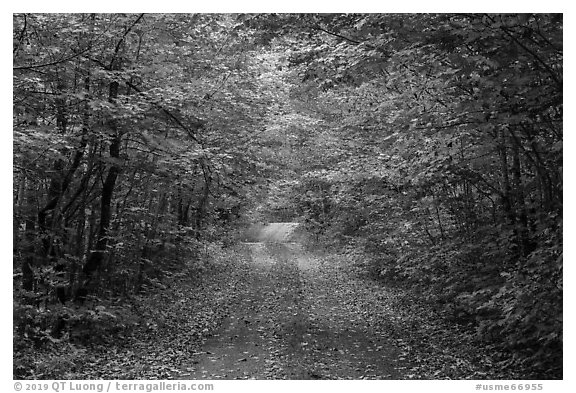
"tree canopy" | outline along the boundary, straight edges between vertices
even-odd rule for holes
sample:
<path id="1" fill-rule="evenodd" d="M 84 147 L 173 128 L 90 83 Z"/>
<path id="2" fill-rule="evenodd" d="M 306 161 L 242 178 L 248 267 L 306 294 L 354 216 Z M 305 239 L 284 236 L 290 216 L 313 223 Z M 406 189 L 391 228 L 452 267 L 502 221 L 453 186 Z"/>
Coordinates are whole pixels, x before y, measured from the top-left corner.
<path id="1" fill-rule="evenodd" d="M 563 17 L 559 14 L 13 14 L 13 214 L 15 291 L 20 309 L 14 320 L 22 336 L 39 321 L 38 304 L 78 304 L 151 291 L 163 276 L 198 267 L 208 245 L 233 243 L 235 230 L 248 222 L 302 220 L 315 243 L 329 245 L 354 258 L 379 279 L 411 287 L 447 318 L 468 328 L 467 333 L 496 348 L 503 368 L 524 367 L 537 376 L 558 375 L 562 367 Z"/>

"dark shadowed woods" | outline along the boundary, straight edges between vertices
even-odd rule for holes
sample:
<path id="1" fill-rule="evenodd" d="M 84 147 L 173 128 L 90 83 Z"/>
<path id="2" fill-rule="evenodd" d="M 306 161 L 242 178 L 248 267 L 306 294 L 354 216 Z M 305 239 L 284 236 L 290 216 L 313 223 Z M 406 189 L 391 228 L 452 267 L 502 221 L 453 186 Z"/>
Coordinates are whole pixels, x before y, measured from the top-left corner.
<path id="1" fill-rule="evenodd" d="M 13 14 L 13 377 L 22 379 L 562 379 L 563 212 L 563 16 L 557 14 Z"/>

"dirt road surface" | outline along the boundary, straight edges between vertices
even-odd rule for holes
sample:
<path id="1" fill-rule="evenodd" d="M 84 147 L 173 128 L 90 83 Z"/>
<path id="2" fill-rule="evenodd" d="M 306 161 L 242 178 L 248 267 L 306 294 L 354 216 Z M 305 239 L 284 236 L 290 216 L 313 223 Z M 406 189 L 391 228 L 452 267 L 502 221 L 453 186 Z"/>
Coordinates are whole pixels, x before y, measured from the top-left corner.
<path id="1" fill-rule="evenodd" d="M 259 235 L 260 242 L 246 243 L 244 251 L 248 254 L 244 280 L 238 287 L 238 302 L 219 330 L 205 342 L 201 352 L 194 355 L 194 359 L 179 378 L 186 379 L 400 379 L 403 367 L 399 349 L 394 346 L 385 331 L 379 331 L 377 323 L 367 315 L 386 315 L 385 305 L 375 299 L 369 286 L 348 276 L 327 261 L 313 256 L 298 243 L 284 243 L 298 225 L 294 223 L 275 223 L 264 227 Z"/>

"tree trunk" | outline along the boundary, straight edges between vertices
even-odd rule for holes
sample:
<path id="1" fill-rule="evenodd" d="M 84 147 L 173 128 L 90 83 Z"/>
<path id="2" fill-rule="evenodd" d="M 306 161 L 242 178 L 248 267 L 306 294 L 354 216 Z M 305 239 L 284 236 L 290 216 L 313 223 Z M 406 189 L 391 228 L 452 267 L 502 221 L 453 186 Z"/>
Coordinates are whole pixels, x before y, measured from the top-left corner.
<path id="1" fill-rule="evenodd" d="M 122 139 L 118 129 L 118 125 L 115 119 L 109 120 L 109 126 L 114 136 L 113 137 L 109 149 L 109 155 L 113 160 L 110 167 L 102 188 L 100 209 L 100 221 L 94 249 L 90 253 L 83 267 L 82 271 L 84 278 L 80 288 L 76 292 L 75 299 L 79 301 L 83 301 L 88 291 L 87 287 L 96 271 L 101 265 L 105 255 L 108 242 L 108 235 L 112 212 L 112 200 L 117 179 L 120 171 L 120 167 L 117 163 L 120 157 L 120 150 Z M 109 102 L 114 103 L 118 96 L 119 84 L 116 80 L 110 83 L 109 94 Z"/>
<path id="2" fill-rule="evenodd" d="M 205 174 L 204 178 L 205 180 L 202 195 L 198 203 L 196 210 L 195 222 L 196 238 L 199 239 L 203 223 L 203 221 L 206 211 L 206 206 L 208 201 L 210 189 L 210 179 L 209 175 Z"/>
<path id="3" fill-rule="evenodd" d="M 186 200 L 182 197 L 179 198 L 178 207 L 178 225 L 183 226 L 188 226 L 189 220 L 189 209 L 191 204 L 191 200 L 190 199 L 186 199 Z"/>
<path id="4" fill-rule="evenodd" d="M 512 157 L 512 174 L 514 189 L 514 201 L 516 217 L 516 225 L 520 255 L 526 256 L 528 251 L 528 245 L 529 241 L 528 236 L 528 223 L 527 216 L 521 171 L 520 152 L 519 145 L 521 142 L 515 135 L 511 129 L 512 143 L 511 142 Z"/>
<path id="5" fill-rule="evenodd" d="M 35 258 L 35 246 L 34 248 L 35 234 L 34 194 L 35 190 L 31 186 L 31 182 L 28 178 L 24 178 L 23 182 L 25 182 L 25 196 L 26 200 L 25 213 L 25 244 L 21 267 L 22 273 L 22 288 L 31 292 L 34 288 L 34 284 L 35 278 L 33 269 Z"/>
<path id="6" fill-rule="evenodd" d="M 102 188 L 101 203 L 100 220 L 95 248 L 90 254 L 88 259 L 82 270 L 88 279 L 100 266 L 103 260 L 108 242 L 108 230 L 110 225 L 112 210 L 112 199 L 117 178 L 121 168 L 116 164 L 112 164 L 108 172 L 106 179 Z M 110 146 L 110 157 L 119 158 L 121 138 L 120 135 L 116 135 L 113 140 Z"/>
<path id="7" fill-rule="evenodd" d="M 512 210 L 511 199 L 511 189 L 509 177 L 508 161 L 507 157 L 506 138 L 503 130 L 499 132 L 500 138 L 499 144 L 497 148 L 498 150 L 500 160 L 501 172 L 502 179 L 501 180 L 501 201 L 502 207 L 504 214 L 507 219 L 509 224 L 513 224 L 515 220 L 514 219 L 514 214 Z"/>

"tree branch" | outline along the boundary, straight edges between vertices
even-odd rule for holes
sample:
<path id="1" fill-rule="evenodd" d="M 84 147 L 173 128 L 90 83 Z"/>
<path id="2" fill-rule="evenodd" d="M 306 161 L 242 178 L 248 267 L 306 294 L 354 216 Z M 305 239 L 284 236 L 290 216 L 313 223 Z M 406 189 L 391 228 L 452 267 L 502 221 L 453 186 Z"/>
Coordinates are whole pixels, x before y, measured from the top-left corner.
<path id="1" fill-rule="evenodd" d="M 161 110 L 161 111 L 173 121 L 189 135 L 191 139 L 192 139 L 196 142 L 201 146 L 203 146 L 199 139 L 195 136 L 193 131 L 180 120 L 177 116 L 173 114 L 157 102 L 151 101 L 151 103 Z M 192 122 L 197 131 L 198 130 L 204 127 L 204 123 L 201 119 L 196 119 Z M 126 84 L 137 92 L 142 93 L 142 90 L 131 82 L 129 81 L 125 81 Z"/>
<path id="2" fill-rule="evenodd" d="M 528 53 L 539 63 L 546 69 L 554 81 L 562 91 L 563 86 L 556 73 L 550 66 L 533 51 L 525 45 L 503 25 L 500 25 L 499 28 L 501 30 L 508 36 L 518 45 Z M 494 18 L 487 14 L 485 14 L 490 21 L 494 23 Z"/>
<path id="3" fill-rule="evenodd" d="M 130 32 L 139 22 L 143 17 L 145 13 L 141 13 L 138 17 L 125 31 L 123 35 L 117 43 L 115 48 L 114 53 L 110 62 L 109 69 L 113 69 L 114 62 L 116 61 L 118 53 L 119 53 L 121 45 L 125 40 L 127 36 Z"/>
<path id="4" fill-rule="evenodd" d="M 348 42 L 352 43 L 356 45 L 363 45 L 367 48 L 379 51 L 383 53 L 390 58 L 391 54 L 382 48 L 362 41 L 358 41 L 340 34 L 325 29 L 317 25 L 311 25 L 310 28 L 314 29 L 344 40 Z"/>
<path id="5" fill-rule="evenodd" d="M 25 12 L 23 15 L 24 20 L 24 24 L 22 29 L 19 35 L 18 41 L 18 45 L 15 46 L 13 50 L 13 55 L 15 55 L 22 44 L 23 39 L 27 29 L 27 15 Z"/>

